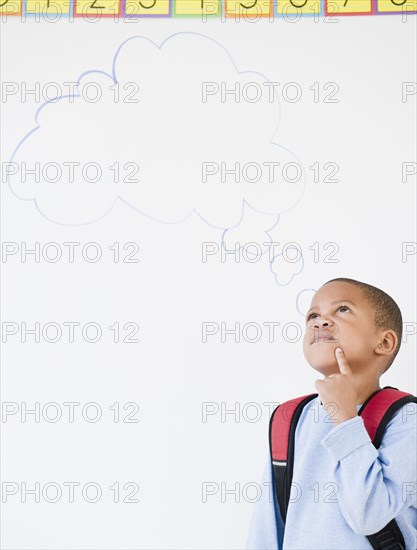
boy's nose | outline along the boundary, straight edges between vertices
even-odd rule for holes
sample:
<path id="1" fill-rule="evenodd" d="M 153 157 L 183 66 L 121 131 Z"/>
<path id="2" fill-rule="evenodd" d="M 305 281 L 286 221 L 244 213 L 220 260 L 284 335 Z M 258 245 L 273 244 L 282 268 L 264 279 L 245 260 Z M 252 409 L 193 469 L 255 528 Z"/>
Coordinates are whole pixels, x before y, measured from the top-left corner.
<path id="1" fill-rule="evenodd" d="M 323 318 L 317 319 L 315 321 L 315 326 L 317 326 L 318 327 L 316 328 L 333 326 L 334 323 L 330 320 L 324 317 L 325 318 L 321 317 Z"/>

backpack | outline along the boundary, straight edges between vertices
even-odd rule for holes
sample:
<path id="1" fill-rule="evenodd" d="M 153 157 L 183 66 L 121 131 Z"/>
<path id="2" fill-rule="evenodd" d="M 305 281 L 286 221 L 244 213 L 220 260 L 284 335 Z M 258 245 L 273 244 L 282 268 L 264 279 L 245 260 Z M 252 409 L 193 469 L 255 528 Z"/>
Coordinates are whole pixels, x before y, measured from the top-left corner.
<path id="1" fill-rule="evenodd" d="M 271 416 L 269 427 L 269 439 L 273 476 L 273 481 L 283 523 L 285 527 L 286 516 L 290 495 L 293 472 L 294 451 L 296 426 L 305 405 L 319 395 L 315 393 L 292 399 L 277 406 Z M 376 449 L 380 446 L 386 426 L 396 411 L 406 404 L 412 402 L 417 403 L 417 398 L 413 395 L 390 386 L 385 387 L 371 394 L 360 408 L 357 414 L 362 416 L 365 427 Z M 367 536 L 374 550 L 405 550 L 405 540 L 396 522 L 393 518 L 385 527 L 378 532 Z"/>

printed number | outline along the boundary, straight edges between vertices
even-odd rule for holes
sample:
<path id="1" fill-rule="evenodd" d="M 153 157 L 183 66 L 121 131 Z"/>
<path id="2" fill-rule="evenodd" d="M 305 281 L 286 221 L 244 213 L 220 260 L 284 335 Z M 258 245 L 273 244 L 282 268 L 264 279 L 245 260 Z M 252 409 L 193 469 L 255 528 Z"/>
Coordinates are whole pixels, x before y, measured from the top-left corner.
<path id="1" fill-rule="evenodd" d="M 133 329 L 131 331 L 123 340 L 124 343 L 137 343 L 140 341 L 136 338 L 132 339 L 139 331 L 139 327 L 136 323 L 130 322 L 125 324 L 123 328 L 126 330 L 129 328 Z"/>
<path id="2" fill-rule="evenodd" d="M 335 254 L 339 251 L 339 247 L 337 243 L 333 242 L 328 242 L 323 245 L 323 249 L 326 250 L 330 247 L 333 247 L 333 252 L 324 257 L 323 263 L 339 263 L 339 259 L 332 259 Z M 314 263 L 318 263 L 320 260 L 320 243 L 315 241 L 308 249 L 313 251 L 313 257 Z"/>
<path id="3" fill-rule="evenodd" d="M 323 183 L 337 183 L 340 181 L 337 179 L 332 179 L 333 176 L 337 174 L 339 170 L 339 166 L 334 162 L 328 162 L 323 165 L 323 170 L 326 170 L 332 167 L 333 171 L 329 174 L 324 176 Z M 318 162 L 316 162 L 308 168 L 313 171 L 314 175 L 314 183 L 319 183 L 320 179 L 320 166 Z"/>
<path id="4" fill-rule="evenodd" d="M 324 85 L 323 88 L 325 90 L 333 86 L 334 90 L 334 91 L 324 98 L 323 102 L 326 103 L 337 103 L 340 101 L 337 99 L 332 99 L 332 98 L 339 90 L 339 85 L 334 82 L 329 82 Z"/>
<path id="5" fill-rule="evenodd" d="M 97 1 L 98 0 L 93 0 L 93 2 L 90 7 L 90 9 L 94 8 L 99 9 L 104 9 L 104 6 L 97 6 L 95 5 Z"/>
<path id="6" fill-rule="evenodd" d="M 136 263 L 140 260 L 138 258 L 134 258 L 134 254 L 135 256 L 138 252 L 139 250 L 139 246 L 137 243 L 133 242 L 129 242 L 124 245 L 123 248 L 125 250 L 129 248 L 132 248 L 132 252 L 128 253 L 124 259 L 124 263 Z"/>
<path id="7" fill-rule="evenodd" d="M 133 88 L 132 92 L 126 95 L 123 101 L 125 103 L 138 103 L 140 98 L 132 97 L 139 91 L 139 87 L 138 83 L 134 82 L 130 82 L 123 85 L 123 90 L 126 90 L 130 88 Z M 108 88 L 113 91 L 113 96 L 114 102 L 120 102 L 120 94 L 119 83 L 116 83 Z M 142 6 L 143 8 L 148 9 L 152 8 L 154 6 Z M 129 9 L 132 6 L 129 2 Z M 133 5 L 136 10 L 136 4 L 133 4 Z M 139 5 L 142 5 L 141 1 Z M 155 0 L 154 4 L 156 3 L 156 0 Z M 134 13 L 139 13 L 138 11 Z"/>
<path id="8" fill-rule="evenodd" d="M 138 423 L 140 419 L 132 417 L 139 411 L 139 405 L 134 402 L 129 402 L 123 405 L 123 410 L 127 410 L 129 408 L 133 408 L 132 412 L 126 415 L 122 421 L 124 423 Z M 119 403 L 115 402 L 112 406 L 109 407 L 110 410 L 113 410 L 114 414 L 114 422 L 119 424 L 120 420 L 120 407 Z"/>
<path id="9" fill-rule="evenodd" d="M 326 412 L 330 409 L 328 408 L 333 408 L 331 414 L 328 414 L 324 417 L 323 422 L 326 423 L 332 423 L 332 417 L 338 410 L 338 406 L 334 403 L 328 403 L 325 408 Z"/>
<path id="10" fill-rule="evenodd" d="M 319 329 L 315 326 L 309 326 L 310 330 L 314 331 L 314 340 L 317 341 L 320 335 L 319 333 Z M 337 342 L 338 341 L 335 335 L 336 335 L 338 331 L 338 327 L 339 326 L 335 325 L 334 326 L 331 332 L 330 331 L 330 336 L 334 338 Z"/>
<path id="11" fill-rule="evenodd" d="M 130 169 L 130 173 L 123 180 L 124 183 L 139 183 L 139 179 L 135 178 L 136 179 L 130 179 L 139 172 L 139 166 L 134 162 L 128 162 L 123 165 L 124 170 Z M 119 164 L 120 163 L 116 162 L 108 168 L 114 172 L 113 180 L 114 178 L 114 183 L 120 183 L 120 173 Z"/>
<path id="12" fill-rule="evenodd" d="M 139 484 L 132 482 L 128 483 L 124 484 L 123 489 L 126 490 L 132 487 L 132 490 L 123 500 L 124 503 L 138 503 L 140 499 L 132 499 L 139 491 Z M 120 503 L 120 492 L 119 483 L 117 482 L 108 488 L 114 492 L 114 503 Z"/>
<path id="13" fill-rule="evenodd" d="M 126 103 L 138 103 L 140 99 L 136 98 L 133 98 L 133 95 L 137 93 L 139 90 L 139 86 L 136 82 L 131 82 L 126 84 L 123 86 L 123 90 L 124 89 L 134 88 L 131 94 L 127 94 L 127 95 L 124 101 Z"/>
<path id="14" fill-rule="evenodd" d="M 339 11 L 339 10 L 336 4 L 332 3 L 328 3 L 327 6 L 327 12 L 328 14 L 323 17 L 323 22 L 326 23 L 334 23 L 334 22 L 338 23 L 340 21 L 335 16 Z"/>
<path id="15" fill-rule="evenodd" d="M 337 263 L 340 261 L 337 259 L 330 259 L 339 251 L 339 247 L 337 243 L 333 242 L 328 242 L 330 243 L 326 243 L 323 247 L 324 250 L 326 250 L 330 247 L 333 247 L 334 251 L 326 256 L 325 257 L 323 261 L 325 263 Z"/>
<path id="16" fill-rule="evenodd" d="M 335 498 L 336 499 L 332 498 L 338 491 L 339 489 L 337 483 L 333 482 L 328 482 L 323 485 L 323 490 L 327 490 L 328 487 L 333 488 L 333 492 L 328 495 L 329 496 L 324 497 L 323 502 L 326 503 L 337 503 L 339 499 Z M 319 502 L 319 484 L 320 483 L 316 482 L 311 486 L 308 488 L 314 492 L 314 501 L 315 503 Z"/>
<path id="17" fill-rule="evenodd" d="M 300 5 L 295 4 L 294 1 L 295 0 L 290 0 L 290 2 L 294 7 L 298 8 L 302 8 L 306 5 L 307 1 L 308 0 L 306 0 Z"/>
<path id="18" fill-rule="evenodd" d="M 332 179 L 332 176 L 336 175 L 339 170 L 339 168 L 337 164 L 333 162 L 329 162 L 325 164 L 324 163 L 323 169 L 325 170 L 329 167 L 333 168 L 333 172 L 330 174 L 324 177 L 323 182 L 326 183 L 337 183 L 340 181 L 337 179 Z"/>
<path id="19" fill-rule="evenodd" d="M 123 169 L 130 168 L 130 172 L 124 180 L 125 183 L 139 183 L 139 179 L 135 178 L 136 179 L 130 179 L 139 172 L 139 166 L 134 162 L 126 162 Z"/>
<path id="20" fill-rule="evenodd" d="M 336 498 L 331 498 L 338 492 L 339 488 L 336 482 L 328 482 L 324 485 L 323 489 L 326 490 L 328 487 L 333 488 L 333 492 L 332 492 L 322 500 L 325 503 L 332 502 L 336 502 L 337 504 L 338 500 L 336 496 Z"/>
<path id="21" fill-rule="evenodd" d="M 312 410 L 314 415 L 314 420 L 313 420 L 316 425 L 319 421 L 319 410 L 320 404 L 319 402 L 315 402 L 310 406 L 309 410 Z M 323 422 L 325 423 L 329 423 L 329 421 L 325 419 L 330 418 L 331 418 L 331 415 L 327 415 L 324 419 Z M 328 410 L 329 404 L 328 404 L 326 408 L 326 412 Z M 332 412 L 333 416 L 334 412 Z"/>
<path id="22" fill-rule="evenodd" d="M 337 99 L 333 99 L 333 97 L 339 90 L 339 86 L 334 82 L 329 82 L 323 85 L 323 90 L 327 90 L 330 87 L 334 88 L 332 92 L 323 98 L 323 103 L 337 103 L 340 101 Z M 319 82 L 314 82 L 314 84 L 308 88 L 313 91 L 314 97 L 314 102 L 317 103 L 320 101 L 320 86 Z M 331 7 L 329 5 L 328 9 Z M 334 13 L 336 12 L 331 12 Z"/>
<path id="23" fill-rule="evenodd" d="M 257 0 L 255 0 L 253 4 L 252 5 L 248 5 L 248 6 L 243 4 L 243 3 L 240 2 L 240 5 L 246 9 L 250 9 L 254 7 L 257 3 Z"/>
<path id="24" fill-rule="evenodd" d="M 127 331 L 130 327 L 131 329 L 129 334 L 123 338 L 123 343 L 139 343 L 139 340 L 137 338 L 133 338 L 139 331 L 139 325 L 133 322 L 129 322 L 124 324 L 123 329 Z M 120 326 L 118 322 L 108 328 L 114 332 L 114 343 L 120 343 Z"/>
<path id="25" fill-rule="evenodd" d="M 125 489 L 129 489 L 127 488 L 132 487 L 132 492 L 122 500 L 125 503 L 137 503 L 140 501 L 137 499 L 133 499 L 133 495 L 134 497 L 139 491 L 139 486 L 135 483 L 129 482 L 131 483 L 127 483 L 122 487 Z"/>
<path id="26" fill-rule="evenodd" d="M 134 257 L 139 251 L 139 247 L 138 243 L 132 242 L 128 242 L 123 245 L 123 250 L 127 250 L 131 248 L 133 250 L 127 254 L 123 259 L 123 263 L 139 263 L 139 258 Z M 120 243 L 116 242 L 108 248 L 113 251 L 113 258 L 115 263 L 120 262 Z"/>
<path id="27" fill-rule="evenodd" d="M 133 402 L 129 402 L 124 405 L 123 409 L 126 410 L 131 407 L 133 409 L 132 412 L 126 415 L 124 421 L 126 423 L 135 423 L 139 422 L 139 419 L 133 417 L 138 411 L 139 413 L 139 406 L 137 403 Z"/>

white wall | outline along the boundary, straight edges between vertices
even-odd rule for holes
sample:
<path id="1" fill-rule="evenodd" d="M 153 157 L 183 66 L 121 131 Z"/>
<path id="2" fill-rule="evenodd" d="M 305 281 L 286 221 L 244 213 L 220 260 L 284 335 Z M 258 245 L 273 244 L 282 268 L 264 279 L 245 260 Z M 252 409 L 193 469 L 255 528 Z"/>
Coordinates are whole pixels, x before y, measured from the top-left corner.
<path id="1" fill-rule="evenodd" d="M 402 82 L 415 82 L 415 17 L 403 22 L 401 16 L 340 18 L 337 24 L 306 18 L 294 24 L 282 20 L 251 22 L 185 19 L 90 24 L 81 20 L 54 24 L 13 19 L 2 25 L 2 81 L 30 87 L 75 81 L 88 70 L 110 73 L 117 48 L 129 37 L 144 36 L 125 44 L 115 66 L 120 83 L 139 82 L 139 104 L 114 103 L 105 74 L 87 74 L 84 81 L 99 82 L 104 95 L 98 103 L 62 100 L 38 112 L 39 129 L 21 142 L 36 125 L 35 114 L 40 105 L 32 95 L 24 102 L 18 92 L 2 103 L 2 160 L 31 163 L 98 162 L 107 174 L 99 184 L 74 181 L 19 183 L 19 175 L 2 182 L 2 238 L 17 254 L 3 257 L 2 330 L 19 328 L 2 347 L 3 400 L 15 414 L 3 417 L 2 478 L 18 491 L 2 507 L 2 541 L 4 549 L 243 548 L 253 506 L 245 496 L 221 498 L 220 485 L 259 483 L 268 450 L 268 404 L 315 391 L 316 373 L 303 358 L 301 339 L 291 344 L 280 329 L 288 322 L 303 326 L 303 316 L 313 291 L 330 278 L 346 275 L 385 289 L 399 304 L 408 331 L 415 332 L 415 254 L 402 258 L 403 243 L 415 243 L 415 175 L 402 182 L 402 162 L 415 162 L 415 100 L 402 101 Z M 294 183 L 199 181 L 201 162 L 235 162 L 299 162 L 306 178 Z M 226 242 L 257 242 L 274 241 L 299 243 L 304 263 L 269 262 L 267 252 L 256 263 L 215 254 L 202 261 L 202 242 L 221 243 L 224 228 L 238 226 L 225 235 Z M 256 82 L 265 91 L 265 80 L 280 83 L 271 103 L 265 92 L 258 102 L 219 100 L 218 95 L 201 102 L 201 82 Z M 381 382 L 415 393 L 415 335 L 407 335 L 396 361 Z M 202 323 L 258 323 L 263 329 L 258 342 L 249 343 L 251 332 L 237 344 L 230 335 L 223 344 L 218 333 L 202 343 Z M 60 342 L 21 340 L 22 323 L 57 323 L 64 331 Z M 31 249 L 37 243 L 57 243 L 64 256 L 57 263 L 19 259 L 24 243 Z M 43 489 L 51 481 L 64 491 L 59 502 L 22 500 L 22 483 L 32 488 L 37 481 Z M 114 162 L 139 162 L 140 183 L 110 183 L 108 166 Z M 84 341 L 77 326 L 73 344 L 63 322 L 99 323 L 103 334 L 98 344 Z M 139 263 L 115 263 L 110 245 L 137 242 Z M 114 343 L 112 327 L 117 321 L 125 338 L 128 321 L 139 325 L 139 343 Z M 113 403 L 120 403 L 121 421 L 134 408 L 122 409 L 128 401 L 139 404 L 138 423 L 115 422 Z M 120 483 L 121 500 L 131 493 L 128 481 L 139 485 L 138 503 L 114 503 L 113 483 Z M 96 264 L 84 260 L 79 250 L 88 242 L 97 242 L 104 254 Z M 81 495 L 81 488 L 90 481 L 101 486 L 102 498 L 93 504 Z M 80 410 L 88 402 L 96 402 L 103 415 L 96 423 L 86 421 Z M 239 407 L 239 416 L 214 414 L 202 421 L 203 403 L 212 403 L 212 410 Z M 337 182 L 323 182 L 324 163 L 338 164 Z M 37 401 L 42 411 L 38 423 L 30 415 L 22 422 L 22 407 L 32 408 Z M 202 485 L 208 483 L 220 490 L 203 502 Z M 338 248 L 334 263 L 324 262 L 330 241 Z M 266 322 L 280 322 L 273 342 L 269 342 Z M 71 263 L 64 242 L 80 242 Z M 247 207 L 239 226 L 243 196 L 264 215 Z M 69 504 L 67 482 L 76 482 L 74 502 Z M 67 402 L 76 402 L 74 422 L 69 422 Z M 56 423 L 47 420 L 54 416 L 53 401 L 63 415 Z M 314 182 L 312 164 L 321 166 L 320 182 Z M 335 88 L 337 104 L 322 101 Z M 298 88 L 302 95 L 297 102 L 287 101 Z M 314 262 L 312 243 L 321 251 Z M 321 92 L 314 102 L 313 83 Z"/>

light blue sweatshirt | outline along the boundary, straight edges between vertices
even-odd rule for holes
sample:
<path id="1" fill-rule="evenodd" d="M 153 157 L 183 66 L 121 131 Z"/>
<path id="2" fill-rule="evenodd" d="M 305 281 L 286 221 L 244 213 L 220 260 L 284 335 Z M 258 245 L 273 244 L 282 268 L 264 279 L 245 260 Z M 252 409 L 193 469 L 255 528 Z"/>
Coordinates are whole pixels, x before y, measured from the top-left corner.
<path id="1" fill-rule="evenodd" d="M 417 550 L 417 405 L 413 403 L 406 404 L 396 412 L 386 428 L 382 442 L 378 450 L 374 447 L 360 415 L 339 424 L 334 425 L 318 396 L 304 407 L 296 429 L 293 478 L 285 528 L 285 533 L 274 489 L 271 464 L 268 458 L 261 485 L 263 490 L 254 510 L 246 546 L 247 550 L 369 550 L 373 547 L 365 536 L 377 532 L 394 518 L 403 534 L 407 550 Z"/>

